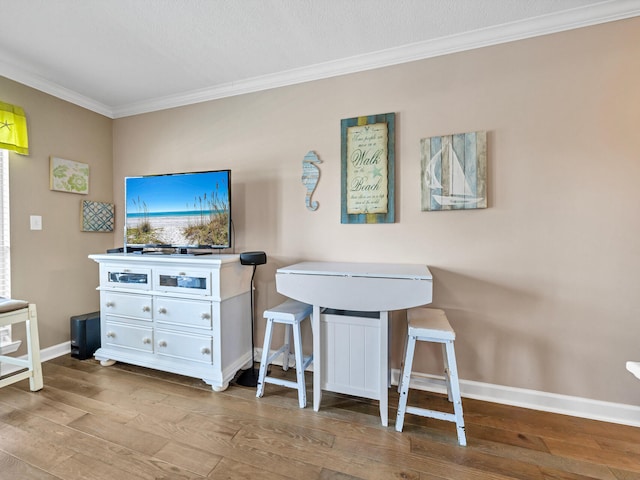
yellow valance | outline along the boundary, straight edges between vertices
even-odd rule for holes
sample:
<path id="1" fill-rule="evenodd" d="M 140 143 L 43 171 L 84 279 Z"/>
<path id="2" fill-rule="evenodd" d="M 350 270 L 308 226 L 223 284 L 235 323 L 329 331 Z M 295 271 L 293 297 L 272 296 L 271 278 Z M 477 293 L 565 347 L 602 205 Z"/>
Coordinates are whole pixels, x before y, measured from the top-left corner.
<path id="1" fill-rule="evenodd" d="M 28 139 L 26 117 L 22 108 L 6 103 L 0 101 L 0 148 L 14 151 L 20 154 L 28 155 Z"/>

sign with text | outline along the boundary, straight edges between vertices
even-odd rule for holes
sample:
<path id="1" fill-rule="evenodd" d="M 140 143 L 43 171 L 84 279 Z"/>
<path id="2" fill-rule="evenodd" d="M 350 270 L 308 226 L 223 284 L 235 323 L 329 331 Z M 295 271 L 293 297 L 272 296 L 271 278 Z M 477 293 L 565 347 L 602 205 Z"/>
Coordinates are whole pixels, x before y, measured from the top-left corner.
<path id="1" fill-rule="evenodd" d="M 342 223 L 394 223 L 394 218 L 394 113 L 342 120 Z"/>
<path id="2" fill-rule="evenodd" d="M 387 162 L 388 157 L 387 144 L 388 135 L 386 122 L 371 125 L 355 126 L 347 128 L 347 214 L 388 213 Z"/>

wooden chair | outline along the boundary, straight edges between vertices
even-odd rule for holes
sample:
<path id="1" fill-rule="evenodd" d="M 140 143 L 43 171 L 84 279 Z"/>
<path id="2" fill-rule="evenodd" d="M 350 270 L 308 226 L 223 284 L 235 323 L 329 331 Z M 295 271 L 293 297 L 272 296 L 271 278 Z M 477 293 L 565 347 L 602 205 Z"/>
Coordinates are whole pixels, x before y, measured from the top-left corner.
<path id="1" fill-rule="evenodd" d="M 405 413 L 454 422 L 457 428 L 458 443 L 462 446 L 466 446 L 466 438 L 454 345 L 455 333 L 449 323 L 444 310 L 420 307 L 407 310 L 408 332 L 403 372 L 398 390 L 400 394 L 396 423 L 395 427 L 397 431 L 402 432 Z M 447 388 L 448 398 L 453 404 L 454 414 L 411 406 L 407 406 L 408 393 L 416 341 L 434 342 L 442 344 L 443 356 L 445 369 L 444 380 Z"/>
<path id="2" fill-rule="evenodd" d="M 297 389 L 300 409 L 306 407 L 306 386 L 304 376 L 304 371 L 314 359 L 312 355 L 304 357 L 302 349 L 301 330 L 300 323 L 312 314 L 312 306 L 295 300 L 290 299 L 275 307 L 265 311 L 264 316 L 267 320 L 264 343 L 261 360 L 256 394 L 258 398 L 263 396 L 265 383 L 269 383 L 287 387 Z M 268 365 L 276 359 L 279 355 L 283 355 L 283 370 L 288 370 L 291 344 L 291 335 L 292 329 L 295 354 L 296 382 L 268 376 L 267 371 Z M 285 325 L 284 344 L 274 353 L 270 355 L 270 348 L 274 323 L 280 323 Z"/>
<path id="3" fill-rule="evenodd" d="M 27 369 L 27 371 L 14 374 L 0 380 L 0 388 L 28 378 L 30 383 L 30 391 L 37 391 L 43 389 L 43 380 L 40 356 L 40 349 L 37 320 L 36 305 L 20 300 L 9 299 L 0 297 L 0 326 L 5 326 L 25 322 L 26 326 L 27 354 L 27 360 L 0 354 L 0 363 L 5 363 Z"/>

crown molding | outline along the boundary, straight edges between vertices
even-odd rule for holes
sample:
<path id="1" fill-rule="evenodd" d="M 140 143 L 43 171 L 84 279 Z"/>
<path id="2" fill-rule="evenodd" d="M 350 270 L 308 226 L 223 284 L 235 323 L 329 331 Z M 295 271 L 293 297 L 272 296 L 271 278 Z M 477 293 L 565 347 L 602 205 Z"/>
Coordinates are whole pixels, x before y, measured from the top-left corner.
<path id="1" fill-rule="evenodd" d="M 71 90 L 65 88 L 38 75 L 26 71 L 6 62 L 0 61 L 0 74 L 5 77 L 53 96 L 110 118 L 113 118 L 113 108 L 96 101 Z"/>
<path id="2" fill-rule="evenodd" d="M 0 63 L 1 70 L 6 77 L 111 118 L 120 118 L 276 88 L 386 67 L 499 44 L 640 16 L 640 0 L 608 0 L 597 4 L 567 10 L 534 18 L 500 25 L 371 53 L 220 85 L 212 87 L 120 106 L 108 106 L 55 84 L 39 76 L 23 72 L 12 66 Z"/>

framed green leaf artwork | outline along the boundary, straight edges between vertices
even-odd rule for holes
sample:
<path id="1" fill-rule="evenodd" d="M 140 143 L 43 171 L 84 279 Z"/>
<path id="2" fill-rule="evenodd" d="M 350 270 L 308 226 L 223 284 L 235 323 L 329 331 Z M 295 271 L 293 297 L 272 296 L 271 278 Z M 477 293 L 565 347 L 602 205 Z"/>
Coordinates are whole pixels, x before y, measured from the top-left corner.
<path id="1" fill-rule="evenodd" d="M 395 113 L 373 115 L 350 118 L 341 120 L 341 223 L 356 224 L 395 223 Z"/>
<path id="2" fill-rule="evenodd" d="M 51 156 L 50 159 L 50 189 L 52 190 L 80 194 L 89 194 L 89 165 L 82 163 Z"/>

